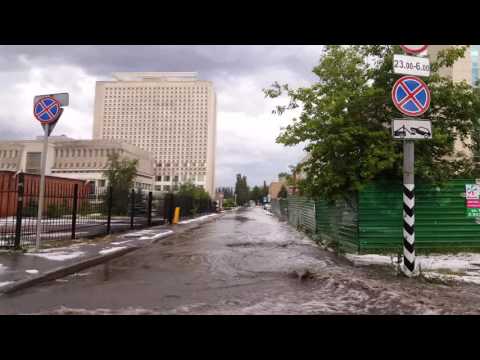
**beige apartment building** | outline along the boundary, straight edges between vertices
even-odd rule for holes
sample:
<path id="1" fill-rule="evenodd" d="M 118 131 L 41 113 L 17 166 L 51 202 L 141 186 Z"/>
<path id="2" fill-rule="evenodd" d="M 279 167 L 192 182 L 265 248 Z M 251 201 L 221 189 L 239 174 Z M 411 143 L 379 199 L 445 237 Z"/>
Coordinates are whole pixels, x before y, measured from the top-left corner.
<path id="1" fill-rule="evenodd" d="M 121 158 L 135 159 L 139 161 L 134 187 L 146 190 L 153 190 L 154 182 L 154 172 L 153 159 L 148 152 L 129 144 L 113 140 L 77 140 L 62 136 L 52 136 L 49 140 L 47 155 L 46 175 L 93 181 L 97 188 L 103 188 L 108 185 L 104 176 L 104 172 L 110 154 L 118 153 Z M 32 140 L 0 140 L 0 170 L 5 170 L 35 174 L 40 174 L 41 168 L 41 153 L 43 149 L 43 137 Z"/>
<path id="2" fill-rule="evenodd" d="M 215 196 L 215 156 L 216 134 L 216 95 L 211 81 L 198 80 L 197 73 L 191 72 L 183 73 L 143 72 L 139 73 L 113 73 L 114 81 L 100 81 L 96 83 L 93 139 L 120 140 L 129 143 L 151 153 L 155 161 L 155 191 L 175 191 L 180 184 L 189 181 L 206 189 L 211 196 Z"/>
<path id="3" fill-rule="evenodd" d="M 464 58 L 460 59 L 454 63 L 452 67 L 444 67 L 439 70 L 440 75 L 451 79 L 455 82 L 465 81 L 472 86 L 476 86 L 477 82 L 479 79 L 479 57 L 480 45 L 470 45 L 465 54 Z M 452 47 L 458 46 L 460 45 L 429 45 L 428 51 L 428 55 L 432 61 L 435 59 L 439 51 Z M 457 140 L 455 146 L 456 150 L 465 154 L 468 156 L 472 156 L 471 150 L 466 147 L 460 140 Z"/>
<path id="4" fill-rule="evenodd" d="M 447 77 L 451 79 L 455 82 L 467 81 L 467 83 L 472 84 L 472 60 L 471 51 L 472 47 L 466 51 L 464 58 L 460 59 L 454 63 L 452 67 L 445 67 L 440 69 L 439 73 L 443 76 Z M 428 52 L 429 58 L 432 60 L 436 59 L 438 52 L 447 48 L 457 46 L 455 45 L 429 45 Z"/>

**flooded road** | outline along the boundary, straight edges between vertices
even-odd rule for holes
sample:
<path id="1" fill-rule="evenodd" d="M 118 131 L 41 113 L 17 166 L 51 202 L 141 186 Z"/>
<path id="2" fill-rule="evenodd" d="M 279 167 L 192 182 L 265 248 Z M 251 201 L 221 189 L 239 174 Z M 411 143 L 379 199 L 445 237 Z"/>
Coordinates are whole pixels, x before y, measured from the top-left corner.
<path id="1" fill-rule="evenodd" d="M 344 259 L 320 248 L 313 241 L 259 208 L 249 208 L 226 214 L 189 232 L 166 239 L 113 261 L 107 266 L 101 266 L 0 299 L 0 313 L 85 314 L 437 314 L 452 313 L 459 314 L 480 313 L 480 286 L 472 284 L 439 284 L 396 276 L 391 269 L 375 267 L 354 267 Z"/>

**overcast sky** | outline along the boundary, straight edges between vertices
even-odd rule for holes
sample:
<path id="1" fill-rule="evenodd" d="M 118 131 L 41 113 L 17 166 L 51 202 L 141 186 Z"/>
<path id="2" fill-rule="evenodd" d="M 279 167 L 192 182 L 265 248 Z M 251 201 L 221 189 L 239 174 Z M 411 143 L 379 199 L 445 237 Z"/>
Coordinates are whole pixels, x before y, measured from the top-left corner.
<path id="1" fill-rule="evenodd" d="M 53 135 L 63 134 L 80 139 L 89 139 L 92 135 L 94 91 L 95 81 L 111 79 L 112 72 L 129 71 L 197 71 L 201 79 L 213 81 L 217 94 L 217 137 L 216 186 L 233 185 L 236 172 L 247 175 L 249 186 L 275 180 L 278 173 L 287 170 L 289 165 L 297 163 L 302 156 L 302 147 L 286 148 L 274 142 L 282 127 L 289 123 L 294 114 L 288 114 L 281 117 L 272 115 L 271 111 L 278 102 L 264 97 L 262 89 L 276 81 L 296 86 L 304 86 L 315 80 L 312 70 L 321 56 L 322 46 L 215 46 L 176 46 L 0 46 L 0 106 L 0 139 L 28 139 L 42 134 L 41 127 L 32 116 L 33 98 L 36 94 L 60 92 L 70 92 L 70 105 L 65 111 Z"/>

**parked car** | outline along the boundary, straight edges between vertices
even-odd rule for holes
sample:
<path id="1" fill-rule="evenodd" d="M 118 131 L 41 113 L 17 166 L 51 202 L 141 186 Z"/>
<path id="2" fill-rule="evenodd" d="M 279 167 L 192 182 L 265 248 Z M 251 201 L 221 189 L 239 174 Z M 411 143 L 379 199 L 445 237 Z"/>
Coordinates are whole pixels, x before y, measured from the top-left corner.
<path id="1" fill-rule="evenodd" d="M 417 134 L 422 135 L 426 138 L 430 137 L 431 136 L 431 132 L 426 128 L 425 127 L 421 127 L 415 128 L 411 127 L 410 130 L 411 134 Z"/>

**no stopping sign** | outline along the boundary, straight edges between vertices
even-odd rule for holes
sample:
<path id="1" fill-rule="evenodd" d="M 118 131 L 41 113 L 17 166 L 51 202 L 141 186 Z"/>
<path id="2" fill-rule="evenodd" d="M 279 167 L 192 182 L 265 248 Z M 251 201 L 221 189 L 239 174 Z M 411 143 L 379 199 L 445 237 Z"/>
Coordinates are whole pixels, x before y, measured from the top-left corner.
<path id="1" fill-rule="evenodd" d="M 425 83 L 420 78 L 413 76 L 403 76 L 395 82 L 392 92 L 392 99 L 395 106 L 399 111 L 406 115 L 415 117 L 424 114 L 428 109 L 430 105 L 430 91 Z"/>
<path id="2" fill-rule="evenodd" d="M 52 97 L 45 97 L 38 100 L 34 105 L 34 115 L 37 120 L 44 124 L 50 124 L 54 122 L 58 119 L 61 114 L 61 105 L 57 100 Z"/>

